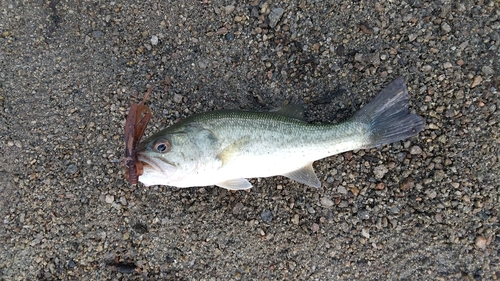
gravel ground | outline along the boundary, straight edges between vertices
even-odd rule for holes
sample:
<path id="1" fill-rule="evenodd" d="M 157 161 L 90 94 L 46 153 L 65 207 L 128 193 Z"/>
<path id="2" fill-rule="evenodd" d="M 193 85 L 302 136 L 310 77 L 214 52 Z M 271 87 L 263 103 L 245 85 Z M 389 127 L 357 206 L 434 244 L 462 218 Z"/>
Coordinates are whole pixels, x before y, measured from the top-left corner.
<path id="1" fill-rule="evenodd" d="M 459 1 L 390 0 L 370 1 L 241 1 L 190 0 L 182 1 L 99 1 L 77 0 L 18 1 L 0 0 L 0 220 L 0 280 L 500 280 L 499 188 L 500 126 L 499 102 L 500 80 L 500 1 Z M 405 77 L 411 96 L 411 109 L 426 119 L 426 129 L 416 137 L 376 149 L 347 152 L 314 163 L 324 187 L 316 190 L 281 177 L 254 179 L 251 191 L 232 192 L 216 187 L 178 189 L 165 186 L 129 186 L 119 164 L 124 150 L 123 125 L 130 102 L 154 85 L 148 104 L 154 114 L 146 135 L 194 113 L 229 108 L 268 110 L 287 102 L 305 104 L 309 122 L 338 122 L 350 116 L 397 76 Z M 165 92 L 165 77 L 172 83 Z"/>

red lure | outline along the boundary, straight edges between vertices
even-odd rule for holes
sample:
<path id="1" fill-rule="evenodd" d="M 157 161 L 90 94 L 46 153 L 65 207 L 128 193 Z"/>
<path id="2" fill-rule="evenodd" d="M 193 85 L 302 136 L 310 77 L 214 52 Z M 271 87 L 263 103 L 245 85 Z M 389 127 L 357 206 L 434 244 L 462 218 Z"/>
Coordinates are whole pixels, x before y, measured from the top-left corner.
<path id="1" fill-rule="evenodd" d="M 150 87 L 140 104 L 132 103 L 125 123 L 124 132 L 124 139 L 126 147 L 123 163 L 126 167 L 126 171 L 125 176 L 131 184 L 137 184 L 139 176 L 141 176 L 143 172 L 143 163 L 137 159 L 136 147 L 143 135 L 152 115 L 150 108 L 144 104 L 152 90 Z"/>

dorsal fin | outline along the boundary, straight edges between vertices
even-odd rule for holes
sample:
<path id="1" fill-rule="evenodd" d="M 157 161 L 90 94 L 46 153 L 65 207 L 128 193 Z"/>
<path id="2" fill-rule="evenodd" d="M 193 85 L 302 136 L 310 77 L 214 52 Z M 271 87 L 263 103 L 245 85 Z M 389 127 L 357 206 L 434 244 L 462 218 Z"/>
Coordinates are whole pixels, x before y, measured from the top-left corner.
<path id="1" fill-rule="evenodd" d="M 284 105 L 280 107 L 270 110 L 270 112 L 276 113 L 285 116 L 296 119 L 303 120 L 304 122 L 304 109 L 303 107 L 299 105 L 293 104 L 292 105 L 288 104 L 289 105 Z"/>

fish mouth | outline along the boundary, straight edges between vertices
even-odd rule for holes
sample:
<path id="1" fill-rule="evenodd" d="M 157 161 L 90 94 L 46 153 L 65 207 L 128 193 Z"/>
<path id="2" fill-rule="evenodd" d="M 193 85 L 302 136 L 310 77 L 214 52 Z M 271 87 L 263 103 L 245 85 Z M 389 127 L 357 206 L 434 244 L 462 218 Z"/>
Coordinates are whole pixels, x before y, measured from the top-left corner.
<path id="1" fill-rule="evenodd" d="M 138 160 L 143 164 L 143 174 L 139 177 L 139 181 L 143 183 L 145 186 L 158 185 L 172 185 L 172 181 L 176 181 L 173 178 L 177 171 L 177 167 L 171 163 L 160 157 L 156 157 L 145 153 L 137 153 Z"/>
<path id="2" fill-rule="evenodd" d="M 138 160 L 142 162 L 143 166 L 144 176 L 148 174 L 153 174 L 160 175 L 166 178 L 170 176 L 172 176 L 167 173 L 170 172 L 171 174 L 173 167 L 175 170 L 175 165 L 169 162 L 162 159 L 156 157 L 152 157 L 144 154 L 138 153 Z"/>
<path id="3" fill-rule="evenodd" d="M 146 168 L 157 172 L 162 173 L 162 170 L 158 164 L 156 162 L 158 161 L 156 161 L 150 157 L 146 156 L 147 155 L 138 154 L 138 160 L 143 163 L 143 168 L 146 169 Z"/>

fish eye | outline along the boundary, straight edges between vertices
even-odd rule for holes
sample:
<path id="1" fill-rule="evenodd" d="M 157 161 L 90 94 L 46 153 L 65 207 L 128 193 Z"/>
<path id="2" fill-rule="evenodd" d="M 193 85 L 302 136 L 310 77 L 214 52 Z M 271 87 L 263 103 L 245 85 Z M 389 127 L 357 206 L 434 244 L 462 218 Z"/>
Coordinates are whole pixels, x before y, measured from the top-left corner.
<path id="1" fill-rule="evenodd" d="M 164 153 L 169 151 L 171 147 L 171 145 L 169 141 L 165 139 L 160 139 L 155 142 L 153 147 L 157 152 Z"/>

